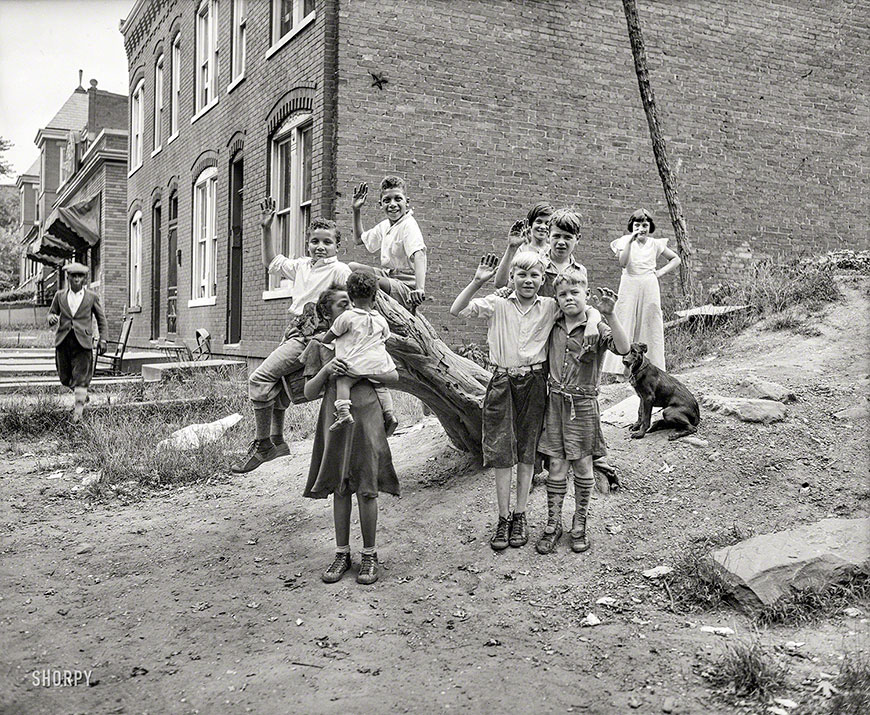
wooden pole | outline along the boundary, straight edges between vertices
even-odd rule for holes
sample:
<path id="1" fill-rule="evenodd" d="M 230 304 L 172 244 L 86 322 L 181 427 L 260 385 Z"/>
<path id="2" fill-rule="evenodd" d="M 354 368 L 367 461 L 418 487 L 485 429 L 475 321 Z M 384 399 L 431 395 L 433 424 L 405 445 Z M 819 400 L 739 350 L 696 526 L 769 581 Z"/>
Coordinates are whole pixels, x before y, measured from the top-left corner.
<path id="1" fill-rule="evenodd" d="M 642 103 L 647 118 L 655 161 L 662 183 L 677 243 L 677 252 L 682 261 L 679 270 L 681 289 L 684 296 L 694 298 L 694 283 L 692 265 L 693 250 L 688 236 L 686 223 L 677 191 L 676 180 L 670 167 L 665 143 L 657 114 L 654 95 L 650 82 L 645 49 L 637 8 L 636 0 L 623 0 L 623 4 Z"/>

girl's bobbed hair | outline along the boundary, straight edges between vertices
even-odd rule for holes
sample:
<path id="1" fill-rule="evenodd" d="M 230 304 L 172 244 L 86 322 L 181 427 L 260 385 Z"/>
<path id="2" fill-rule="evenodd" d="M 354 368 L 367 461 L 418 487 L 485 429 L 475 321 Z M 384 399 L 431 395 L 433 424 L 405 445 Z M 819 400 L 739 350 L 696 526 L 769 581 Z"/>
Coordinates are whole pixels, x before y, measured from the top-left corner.
<path id="1" fill-rule="evenodd" d="M 652 214 L 645 209 L 641 208 L 632 213 L 629 218 L 627 226 L 629 233 L 632 231 L 632 226 L 635 221 L 640 221 L 647 220 L 650 225 L 649 233 L 651 234 L 655 232 L 655 223 Z"/>
<path id="2" fill-rule="evenodd" d="M 550 216 L 554 213 L 555 209 L 549 202 L 541 201 L 532 206 L 528 212 L 527 217 L 527 222 L 530 227 L 539 216 Z"/>

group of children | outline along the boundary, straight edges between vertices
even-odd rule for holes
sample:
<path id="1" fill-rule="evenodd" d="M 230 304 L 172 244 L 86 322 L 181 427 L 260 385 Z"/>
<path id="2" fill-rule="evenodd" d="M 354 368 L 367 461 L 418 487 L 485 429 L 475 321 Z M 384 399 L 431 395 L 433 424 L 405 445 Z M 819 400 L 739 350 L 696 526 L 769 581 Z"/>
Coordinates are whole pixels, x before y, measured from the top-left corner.
<path id="1" fill-rule="evenodd" d="M 661 241 L 649 238 L 656 228 L 648 211 L 636 211 L 629 220 L 629 234 L 613 242 L 612 248 L 624 271 L 619 295 L 605 288 L 588 299 L 588 272 L 572 255 L 581 236 L 581 218 L 574 209 L 555 209 L 542 201 L 510 229 L 504 256 L 484 255 L 470 284 L 455 298 L 450 314 L 485 318 L 493 375 L 484 397 L 482 449 L 485 464 L 494 468 L 499 518 L 489 544 L 495 550 L 523 546 L 530 540 L 526 510 L 537 455 L 547 460 L 547 523 L 535 547 L 542 555 L 552 553 L 563 533 L 562 512 L 570 472 L 574 472 L 575 506 L 570 533 L 571 549 L 581 553 L 589 548 L 586 520 L 593 483 L 593 463 L 606 455 L 597 399 L 599 376 L 611 357 L 623 372 L 620 360 L 635 339 L 657 344 L 649 331 L 662 331 L 657 278 L 677 266 L 680 259 Z M 387 387 L 399 381 L 395 365 L 385 349 L 390 327 L 374 306 L 379 288 L 412 312 L 425 300 L 426 246 L 410 206 L 404 181 L 391 175 L 382 181 L 379 204 L 386 218 L 367 232 L 360 217 L 369 189 L 362 183 L 353 194 L 353 228 L 355 243 L 381 255 L 380 267 L 342 263 L 335 258 L 342 237 L 334 222 L 315 218 L 307 234 L 307 258 L 289 259 L 273 251 L 271 230 L 274 202 L 263 201 L 262 248 L 266 269 L 292 280 L 291 324 L 282 342 L 249 378 L 249 394 L 253 403 L 257 433 L 247 457 L 233 471 L 246 472 L 289 451 L 283 438 L 283 416 L 291 398 L 284 376 L 304 365 L 306 398 L 322 397 L 305 496 L 318 499 L 332 495 L 337 554 L 321 578 L 336 583 L 351 567 L 349 540 L 351 494 L 356 494 L 364 546 L 357 581 L 369 585 L 379 578 L 375 539 L 378 492 L 399 493 L 387 439 L 397 425 Z M 320 331 L 315 339 L 303 327 L 314 303 Z M 498 290 L 484 297 L 474 296 L 492 277 Z M 510 509 L 513 466 L 517 471 L 514 509 Z M 656 260 L 660 254 L 670 261 L 657 272 Z"/>

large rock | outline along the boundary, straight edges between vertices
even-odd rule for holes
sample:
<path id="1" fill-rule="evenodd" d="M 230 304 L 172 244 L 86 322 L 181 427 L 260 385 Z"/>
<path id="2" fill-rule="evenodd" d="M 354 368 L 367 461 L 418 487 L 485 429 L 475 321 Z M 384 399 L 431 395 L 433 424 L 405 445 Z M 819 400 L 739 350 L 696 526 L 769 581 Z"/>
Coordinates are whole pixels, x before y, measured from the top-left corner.
<path id="1" fill-rule="evenodd" d="M 797 401 L 796 395 L 783 386 L 777 383 L 765 380 L 753 376 L 742 379 L 738 384 L 741 394 L 746 397 L 777 401 L 785 403 Z"/>
<path id="2" fill-rule="evenodd" d="M 710 556 L 714 568 L 724 581 L 729 591 L 742 606 L 751 610 L 773 603 L 793 590 L 821 589 L 846 579 L 852 574 L 858 572 L 870 575 L 870 518 L 854 519 L 829 518 L 808 526 L 751 538 L 735 545 L 714 551 Z"/>
<path id="3" fill-rule="evenodd" d="M 754 399 L 734 397 L 729 397 L 718 395 L 704 395 L 701 400 L 704 405 L 714 411 L 718 411 L 736 416 L 743 421 L 767 424 L 784 420 L 786 415 L 786 407 L 780 402 L 764 399 Z"/>

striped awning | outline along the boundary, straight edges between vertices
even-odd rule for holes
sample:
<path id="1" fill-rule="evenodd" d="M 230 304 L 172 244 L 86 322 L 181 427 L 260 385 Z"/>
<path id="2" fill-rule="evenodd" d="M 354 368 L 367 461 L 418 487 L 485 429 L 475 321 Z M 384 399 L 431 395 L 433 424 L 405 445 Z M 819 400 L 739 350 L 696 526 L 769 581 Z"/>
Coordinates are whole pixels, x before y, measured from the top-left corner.
<path id="1" fill-rule="evenodd" d="M 68 207 L 58 206 L 49 216 L 45 224 L 45 231 L 53 237 L 66 244 L 75 251 L 86 250 L 100 241 L 100 193 L 91 198 Z"/>

